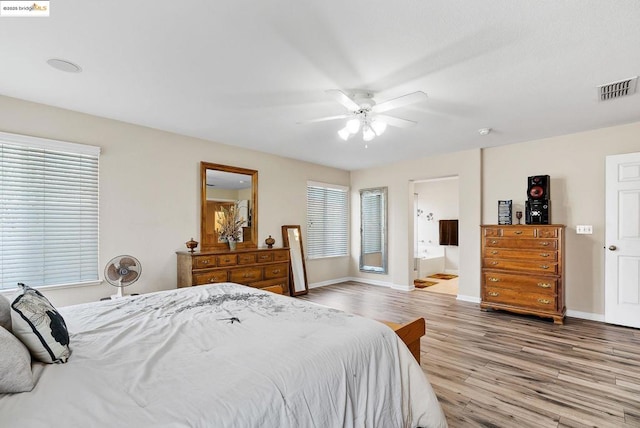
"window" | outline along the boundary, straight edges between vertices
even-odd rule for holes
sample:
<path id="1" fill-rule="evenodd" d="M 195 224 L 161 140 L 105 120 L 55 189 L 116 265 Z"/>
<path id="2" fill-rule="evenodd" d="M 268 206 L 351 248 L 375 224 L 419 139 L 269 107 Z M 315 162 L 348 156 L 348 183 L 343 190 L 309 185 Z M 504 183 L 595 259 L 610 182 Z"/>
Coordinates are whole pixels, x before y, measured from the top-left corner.
<path id="1" fill-rule="evenodd" d="M 343 256 L 348 256 L 348 188 L 343 186 L 312 182 L 307 182 L 307 257 L 310 259 L 326 257 Z"/>
<path id="2" fill-rule="evenodd" d="M 0 133 L 0 289 L 16 288 L 18 281 L 31 286 L 40 286 L 84 283 L 98 281 L 98 170 L 100 149 L 96 147 L 19 135 Z"/>

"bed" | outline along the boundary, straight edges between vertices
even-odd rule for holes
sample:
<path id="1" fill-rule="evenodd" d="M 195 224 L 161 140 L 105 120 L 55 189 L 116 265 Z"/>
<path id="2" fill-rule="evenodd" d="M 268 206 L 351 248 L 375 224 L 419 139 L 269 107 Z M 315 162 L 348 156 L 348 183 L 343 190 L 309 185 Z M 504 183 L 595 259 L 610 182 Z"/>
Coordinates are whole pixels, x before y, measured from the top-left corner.
<path id="1" fill-rule="evenodd" d="M 70 333 L 71 356 L 66 364 L 33 363 L 33 372 L 38 381 L 33 391 L 16 394 L 0 394 L 0 426 L 41 427 L 57 426 L 164 427 L 446 427 L 446 422 L 437 399 L 420 366 L 392 329 L 378 322 L 311 303 L 232 283 L 225 283 L 146 294 L 134 297 L 59 308 Z"/>

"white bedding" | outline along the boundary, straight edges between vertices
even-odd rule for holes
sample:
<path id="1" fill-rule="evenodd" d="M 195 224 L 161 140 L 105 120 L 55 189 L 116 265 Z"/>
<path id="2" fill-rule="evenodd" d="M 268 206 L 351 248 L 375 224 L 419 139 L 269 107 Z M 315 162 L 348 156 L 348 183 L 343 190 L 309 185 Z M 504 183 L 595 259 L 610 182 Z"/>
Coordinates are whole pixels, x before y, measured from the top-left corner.
<path id="1" fill-rule="evenodd" d="M 296 427 L 445 427 L 446 422 L 436 397 L 423 372 L 408 350 L 391 329 L 377 322 L 299 300 L 229 283 L 148 294 L 130 298 L 59 308 L 69 328 L 72 353 L 68 363 L 57 365 L 33 364 L 37 382 L 33 392 L 0 395 L 0 427 Z"/>

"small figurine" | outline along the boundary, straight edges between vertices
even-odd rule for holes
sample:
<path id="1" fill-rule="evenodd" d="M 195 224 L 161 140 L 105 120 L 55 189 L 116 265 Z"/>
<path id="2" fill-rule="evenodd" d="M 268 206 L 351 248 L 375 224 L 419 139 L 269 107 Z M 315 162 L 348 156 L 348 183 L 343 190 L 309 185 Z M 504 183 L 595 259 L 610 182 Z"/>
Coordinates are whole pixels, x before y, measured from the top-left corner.
<path id="1" fill-rule="evenodd" d="M 192 238 L 184 244 L 186 245 L 186 246 L 192 254 L 194 252 L 196 247 L 198 246 L 198 242 Z"/>
<path id="2" fill-rule="evenodd" d="M 275 243 L 275 239 L 270 235 L 269 236 L 265 241 L 265 242 L 267 245 L 267 247 L 271 249 Z"/>

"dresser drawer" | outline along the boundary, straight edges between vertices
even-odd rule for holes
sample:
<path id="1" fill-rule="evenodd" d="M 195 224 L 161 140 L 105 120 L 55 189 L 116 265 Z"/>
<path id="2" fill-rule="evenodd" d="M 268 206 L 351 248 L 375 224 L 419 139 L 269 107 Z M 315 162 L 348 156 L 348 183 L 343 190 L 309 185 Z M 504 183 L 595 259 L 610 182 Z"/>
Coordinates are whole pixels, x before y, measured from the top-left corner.
<path id="1" fill-rule="evenodd" d="M 273 260 L 273 256 L 274 256 L 273 252 L 260 252 L 258 253 L 257 254 L 257 262 L 260 263 L 272 262 Z"/>
<path id="2" fill-rule="evenodd" d="M 559 235 L 559 230 L 560 229 L 551 227 L 552 228 L 537 228 L 536 231 L 536 236 L 540 238 L 557 238 Z"/>
<path id="3" fill-rule="evenodd" d="M 531 228 L 515 227 L 511 227 L 507 228 L 503 228 L 501 236 L 506 237 L 523 237 L 532 238 L 536 236 L 536 229 Z"/>
<path id="4" fill-rule="evenodd" d="M 283 263 L 281 264 L 275 264 L 264 268 L 264 279 L 269 279 L 286 277 L 288 274 L 288 263 Z"/>
<path id="5" fill-rule="evenodd" d="M 495 288 L 508 288 L 520 292 L 547 294 L 557 294 L 558 279 L 553 277 L 547 277 L 531 275 L 522 275 L 485 271 L 483 274 L 483 286 Z"/>
<path id="6" fill-rule="evenodd" d="M 194 256 L 193 259 L 193 267 L 197 269 L 213 267 L 217 266 L 216 265 L 216 257 L 214 256 Z"/>
<path id="7" fill-rule="evenodd" d="M 557 261 L 557 251 L 547 251 L 543 250 L 537 251 L 526 249 L 521 250 L 517 249 L 487 248 L 485 248 L 484 257 L 487 258 L 514 259 L 540 260 L 553 262 Z"/>
<path id="8" fill-rule="evenodd" d="M 227 282 L 228 280 L 227 270 L 216 270 L 207 272 L 199 273 L 193 273 L 193 285 L 201 285 L 205 284 L 214 283 Z"/>
<path id="9" fill-rule="evenodd" d="M 262 279 L 262 268 L 254 267 L 248 267 L 246 268 L 238 268 L 230 270 L 230 281 L 235 283 L 246 284 L 246 283 L 258 281 Z"/>
<path id="10" fill-rule="evenodd" d="M 494 303 L 551 311 L 555 311 L 556 305 L 556 296 L 554 295 L 531 293 L 523 293 L 516 290 L 493 287 L 486 287 L 483 294 L 483 301 Z"/>
<path id="11" fill-rule="evenodd" d="M 541 273 L 556 274 L 558 267 L 557 263 L 548 261 L 520 260 L 484 258 L 483 261 L 483 267 L 493 269 L 516 270 L 523 270 L 539 272 Z"/>
<path id="12" fill-rule="evenodd" d="M 222 267 L 223 266 L 232 266 L 237 265 L 237 255 L 235 254 L 228 254 L 226 255 L 221 255 L 217 256 L 217 262 L 218 266 Z"/>
<path id="13" fill-rule="evenodd" d="M 484 228 L 483 231 L 484 232 L 484 236 L 489 237 L 498 237 L 502 236 L 502 229 L 497 227 L 494 227 L 490 228 Z"/>
<path id="14" fill-rule="evenodd" d="M 242 254 L 238 254 L 237 258 L 239 266 L 240 265 L 252 264 L 256 263 L 256 254 L 254 253 L 240 253 Z"/>
<path id="15" fill-rule="evenodd" d="M 496 248 L 511 248 L 534 249 L 541 249 L 556 250 L 558 245 L 558 241 L 554 239 L 519 239 L 494 237 L 485 237 L 485 247 Z"/>
<path id="16" fill-rule="evenodd" d="M 273 254 L 273 261 L 277 262 L 280 261 L 288 261 L 289 259 L 289 254 L 288 250 L 283 250 L 279 251 L 274 251 Z"/>

